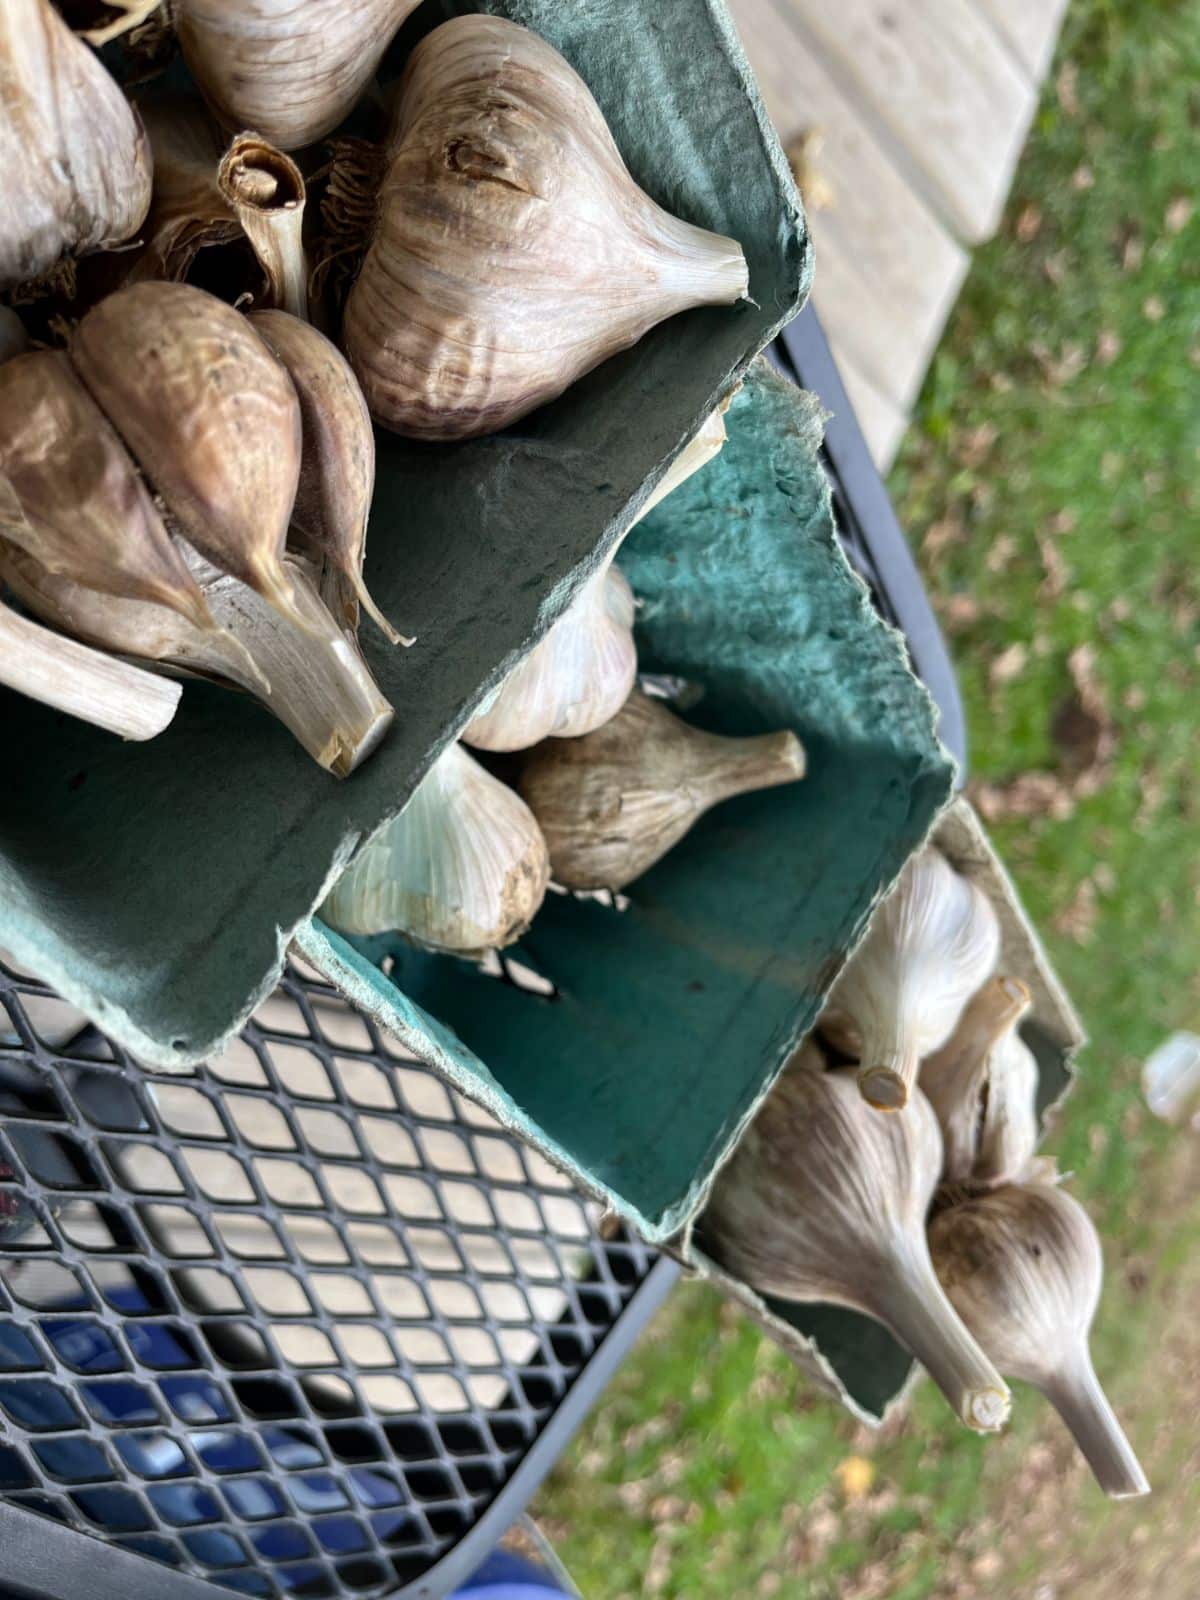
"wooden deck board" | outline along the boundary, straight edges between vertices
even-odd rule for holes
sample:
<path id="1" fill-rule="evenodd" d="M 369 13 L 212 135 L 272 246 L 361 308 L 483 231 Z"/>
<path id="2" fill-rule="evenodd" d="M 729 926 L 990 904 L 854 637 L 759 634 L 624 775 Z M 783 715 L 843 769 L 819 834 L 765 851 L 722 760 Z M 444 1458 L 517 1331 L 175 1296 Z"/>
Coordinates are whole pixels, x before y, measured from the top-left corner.
<path id="1" fill-rule="evenodd" d="M 1008 42 L 1033 81 L 1039 83 L 1050 66 L 1059 30 L 1067 8 L 1068 0 L 977 0 L 980 9 L 989 17 L 1000 34 Z"/>
<path id="2" fill-rule="evenodd" d="M 964 241 L 977 244 L 991 235 L 998 222 L 1016 161 L 1036 103 L 1036 90 L 988 19 L 965 0 L 776 0 L 776 4 L 821 51 L 869 125 L 875 126 L 916 183 Z"/>

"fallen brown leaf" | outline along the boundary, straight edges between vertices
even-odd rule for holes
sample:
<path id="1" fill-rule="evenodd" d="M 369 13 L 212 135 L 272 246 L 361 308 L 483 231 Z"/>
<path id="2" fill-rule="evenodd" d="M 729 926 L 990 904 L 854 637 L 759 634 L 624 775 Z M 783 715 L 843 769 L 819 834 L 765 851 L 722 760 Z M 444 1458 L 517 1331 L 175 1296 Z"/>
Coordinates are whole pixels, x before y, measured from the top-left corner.
<path id="1" fill-rule="evenodd" d="M 1066 115 L 1072 119 L 1078 116 L 1080 110 L 1077 95 L 1078 69 L 1073 61 L 1068 60 L 1063 63 L 1056 78 L 1056 93 L 1059 104 Z"/>
<path id="2" fill-rule="evenodd" d="M 1014 233 L 1021 244 L 1030 244 L 1036 237 L 1042 224 L 1042 211 L 1035 203 L 1027 203 L 1018 211 L 1014 225 Z"/>
<path id="3" fill-rule="evenodd" d="M 1111 364 L 1121 352 L 1122 342 L 1119 336 L 1111 329 L 1102 329 L 1097 337 L 1096 350 L 1096 360 L 1106 366 Z"/>
<path id="4" fill-rule="evenodd" d="M 1025 668 L 1028 658 L 1028 648 L 1022 641 L 1016 641 L 994 658 L 989 668 L 988 678 L 990 687 L 994 690 L 1015 680 Z"/>
<path id="5" fill-rule="evenodd" d="M 1193 211 L 1193 202 L 1187 195 L 1177 195 L 1168 204 L 1164 218 L 1164 224 L 1168 233 L 1177 234 L 1183 230 L 1191 218 Z"/>
<path id="6" fill-rule="evenodd" d="M 1057 932 L 1081 945 L 1089 943 L 1094 932 L 1097 915 L 1097 894 L 1095 884 L 1088 876 L 1080 882 L 1072 899 L 1052 920 L 1052 925 Z"/>
<path id="7" fill-rule="evenodd" d="M 807 208 L 816 211 L 834 208 L 836 201 L 836 192 L 819 164 L 825 140 L 824 130 L 819 127 L 811 127 L 801 131 L 788 142 L 785 152 L 792 173 Z"/>

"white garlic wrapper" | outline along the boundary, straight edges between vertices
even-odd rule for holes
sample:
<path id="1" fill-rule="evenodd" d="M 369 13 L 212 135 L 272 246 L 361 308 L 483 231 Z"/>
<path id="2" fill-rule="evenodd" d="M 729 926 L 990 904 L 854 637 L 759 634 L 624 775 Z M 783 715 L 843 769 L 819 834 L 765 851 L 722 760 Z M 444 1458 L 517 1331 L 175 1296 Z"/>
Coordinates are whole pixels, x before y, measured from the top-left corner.
<path id="1" fill-rule="evenodd" d="M 360 851 L 325 901 L 320 914 L 330 925 L 348 934 L 367 935 L 397 930 L 429 949 L 470 955 L 505 946 L 521 936 L 541 905 L 550 875 L 546 845 L 534 817 L 524 802 L 455 743 L 440 755 L 403 810 Z"/>
<path id="2" fill-rule="evenodd" d="M 992 974 L 999 956 L 1000 936 L 996 915 L 982 890 L 954 869 L 937 849 L 927 845 L 907 863 L 893 889 L 877 910 L 865 937 L 845 968 L 820 1019 L 821 1032 L 835 1045 L 858 1059 L 860 1088 L 867 1101 L 885 1111 L 904 1107 L 917 1080 L 921 1057 L 945 1044 L 969 998 Z"/>

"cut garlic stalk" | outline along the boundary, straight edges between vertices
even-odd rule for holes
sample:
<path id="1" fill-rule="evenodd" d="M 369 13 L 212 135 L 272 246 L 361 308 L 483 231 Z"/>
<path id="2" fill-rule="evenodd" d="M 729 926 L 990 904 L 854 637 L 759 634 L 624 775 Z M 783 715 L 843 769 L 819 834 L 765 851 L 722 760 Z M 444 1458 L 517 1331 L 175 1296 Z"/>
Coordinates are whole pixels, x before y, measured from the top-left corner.
<path id="1" fill-rule="evenodd" d="M 923 1364 L 966 1426 L 981 1432 L 996 1431 L 1007 1421 L 1010 1401 L 1005 1383 L 956 1314 L 934 1273 L 925 1239 L 925 1216 L 938 1179 L 942 1150 L 936 1119 L 921 1093 L 915 1092 L 904 1117 L 881 1118 L 869 1109 L 856 1089 L 852 1071 L 824 1071 L 819 1051 L 810 1039 L 803 1045 L 768 1096 L 717 1182 L 700 1226 L 700 1241 L 729 1272 L 762 1295 L 805 1303 L 826 1302 L 862 1312 L 882 1323 Z"/>
<path id="2" fill-rule="evenodd" d="M 725 738 L 695 729 L 636 689 L 617 716 L 600 728 L 580 738 L 548 741 L 531 754 L 520 773 L 519 787 L 545 834 L 555 881 L 571 889 L 620 889 L 644 873 L 680 840 L 703 813 L 725 799 L 800 779 L 805 771 L 804 749 L 791 731 L 748 738 Z"/>
<path id="3" fill-rule="evenodd" d="M 859 1084 L 866 1100 L 883 1111 L 896 1110 L 905 1104 L 916 1082 L 921 1057 L 943 1046 L 955 1026 L 967 1000 L 991 975 L 999 955 L 999 929 L 994 910 L 980 889 L 953 869 L 936 848 L 927 845 L 907 863 L 893 889 L 876 911 L 866 935 L 845 968 L 819 1021 L 820 1030 L 836 1047 L 859 1059 Z"/>
<path id="4" fill-rule="evenodd" d="M 4 222 L 0 232 L 0 290 L 43 276 L 63 258 L 113 246 L 133 236 L 147 213 L 152 188 L 149 146 L 138 117 L 93 52 L 68 29 L 48 0 L 0 0 L 0 170 L 4 175 Z"/>
<path id="5" fill-rule="evenodd" d="M 190 560 L 218 629 L 202 632 L 171 610 L 145 602 L 116 599 L 50 574 L 22 552 L 0 546 L 0 571 L 29 609 L 76 637 L 108 649 L 241 686 L 257 696 L 284 723 L 317 762 L 338 777 L 348 776 L 377 746 L 393 719 L 392 709 L 380 693 L 358 651 L 321 602 L 308 567 L 290 556 L 280 564 L 280 581 L 289 587 L 288 615 L 281 615 L 253 590 L 191 553 Z"/>
<path id="6" fill-rule="evenodd" d="M 1028 987 L 1013 977 L 996 977 L 969 1000 L 949 1041 L 920 1064 L 920 1083 L 940 1122 L 945 1150 L 944 1178 L 949 1183 L 1014 1181 L 1022 1176 L 1035 1152 L 1037 1141 L 1036 1099 L 1037 1065 L 1015 1030 L 1031 1004 Z"/>
<path id="7" fill-rule="evenodd" d="M 1000 1187 L 940 1211 L 930 1224 L 930 1246 L 937 1272 L 959 1314 L 1004 1373 L 1035 1385 L 1059 1411 L 1105 1492 L 1116 1499 L 1149 1493 L 1149 1485 L 1094 1373 L 1087 1340 L 1100 1296 L 1103 1269 L 1100 1243 L 1089 1217 L 1064 1189 L 1044 1182 Z"/>
<path id="8" fill-rule="evenodd" d="M 529 748 L 548 737 L 575 737 L 595 730 L 616 715 L 632 690 L 636 676 L 637 656 L 633 636 L 634 606 L 632 591 L 622 574 L 612 566 L 620 540 L 602 569 L 585 585 L 567 611 L 510 674 L 462 735 L 464 743 L 486 750 L 511 751 Z M 722 408 L 712 412 L 694 438 L 679 453 L 630 528 L 719 452 L 726 438 Z"/>
<path id="9" fill-rule="evenodd" d="M 349 114 L 373 77 L 386 47 L 419 0 L 260 0 L 174 0 L 173 8 L 178 38 L 188 67 L 218 117 L 232 130 L 254 128 L 283 150 L 297 150 L 323 137 Z"/>
<path id="10" fill-rule="evenodd" d="M 0 684 L 126 739 L 141 741 L 153 738 L 171 723 L 181 694 L 181 686 L 56 633 L 16 613 L 0 601 Z"/>
<path id="11" fill-rule="evenodd" d="M 217 185 L 248 238 L 267 280 L 267 304 L 308 320 L 308 265 L 302 236 L 306 194 L 305 179 L 293 160 L 255 133 L 243 133 L 235 138 L 224 155 L 217 173 Z"/>
<path id="12" fill-rule="evenodd" d="M 563 392 L 574 381 L 678 311 L 704 304 L 731 304 L 747 295 L 747 266 L 739 244 L 668 215 L 634 184 L 588 86 L 549 44 L 513 21 L 469 14 L 443 23 L 416 46 L 405 71 L 374 238 L 347 303 L 343 339 L 376 421 L 403 434 L 434 440 L 472 437 L 500 430 Z"/>
<path id="13" fill-rule="evenodd" d="M 280 566 L 300 473 L 302 413 L 290 378 L 244 317 L 215 297 L 186 284 L 144 282 L 118 290 L 89 311 L 75 329 L 70 346 L 71 362 L 192 544 L 216 566 L 254 588 L 286 615 L 291 614 L 293 586 Z"/>
<path id="14" fill-rule="evenodd" d="M 465 955 L 500 948 L 520 937 L 540 907 L 549 880 L 546 847 L 533 815 L 519 797 L 485 770 L 460 745 L 452 744 L 437 759 L 401 813 L 364 846 L 335 886 L 320 913 L 334 927 L 353 935 L 398 931 L 430 949 Z"/>
<path id="15" fill-rule="evenodd" d="M 299 483 L 288 540 L 326 569 L 322 582 L 323 599 L 351 632 L 357 628 L 360 603 L 392 644 L 412 645 L 413 640 L 398 634 L 372 601 L 361 576 L 375 475 L 375 437 L 365 402 L 349 364 L 333 344 L 312 326 L 280 310 L 251 313 L 249 322 L 290 375 L 299 400 L 302 420 L 302 448 Z"/>
<path id="16" fill-rule="evenodd" d="M 17 544 L 50 571 L 111 595 L 156 602 L 173 608 L 202 629 L 212 625 L 204 600 L 119 438 L 76 375 L 66 354 L 47 350 L 27 353 L 0 365 L 0 535 Z"/>

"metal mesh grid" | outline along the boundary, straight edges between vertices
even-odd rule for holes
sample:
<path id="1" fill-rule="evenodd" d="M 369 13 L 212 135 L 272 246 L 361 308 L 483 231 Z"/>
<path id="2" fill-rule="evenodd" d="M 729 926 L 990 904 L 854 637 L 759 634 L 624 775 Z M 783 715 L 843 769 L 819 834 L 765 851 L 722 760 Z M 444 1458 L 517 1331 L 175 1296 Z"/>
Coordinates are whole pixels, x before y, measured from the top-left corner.
<path id="1" fill-rule="evenodd" d="M 386 1038 L 316 975 L 296 966 L 225 1055 L 183 1075 L 145 1069 L 39 984 L 0 965 L 0 1497 L 163 1563 L 248 1595 L 375 1596 L 418 1577 L 465 1535 L 495 1497 L 652 1266 L 655 1254 L 624 1230 L 602 1239 L 596 1212 L 555 1169 Z"/>

